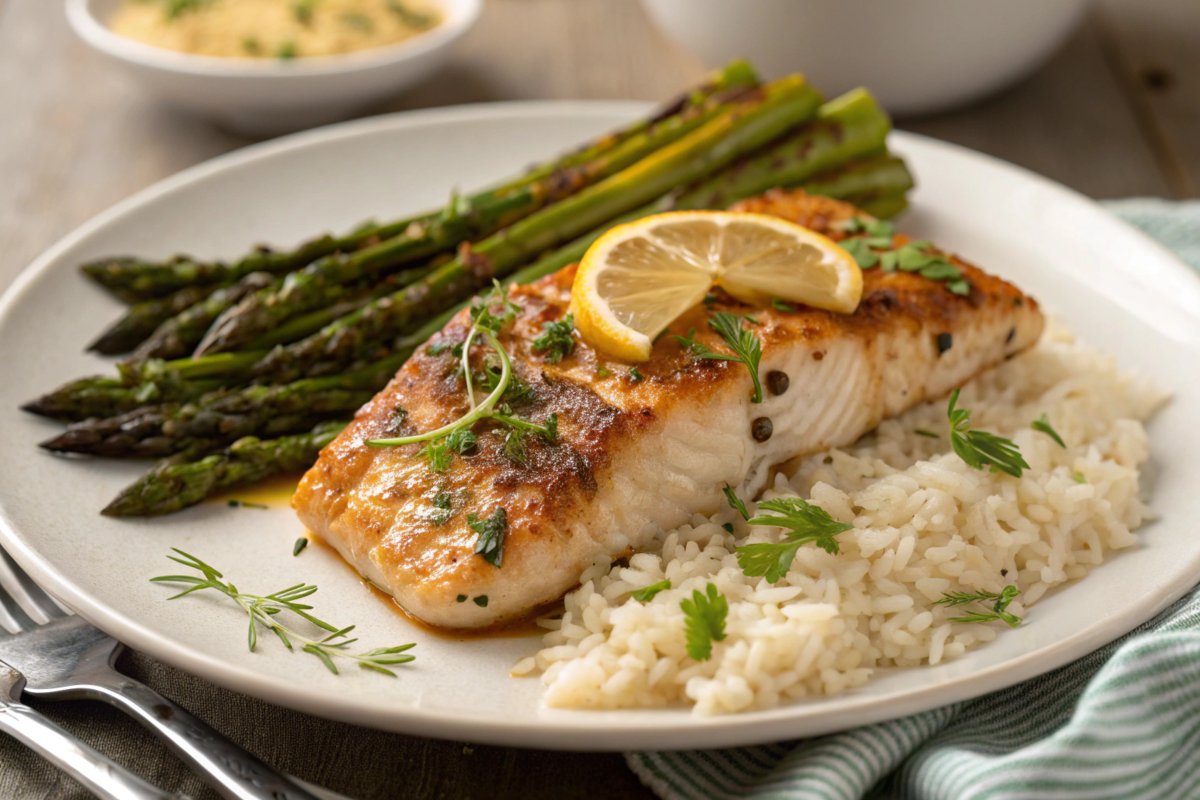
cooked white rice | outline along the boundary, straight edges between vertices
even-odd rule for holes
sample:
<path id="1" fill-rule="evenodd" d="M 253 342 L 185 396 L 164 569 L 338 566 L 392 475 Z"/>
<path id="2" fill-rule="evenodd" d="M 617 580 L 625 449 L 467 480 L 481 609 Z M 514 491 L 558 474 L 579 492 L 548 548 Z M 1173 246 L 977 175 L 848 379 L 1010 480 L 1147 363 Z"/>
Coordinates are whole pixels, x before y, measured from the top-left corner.
<path id="1" fill-rule="evenodd" d="M 1149 456 L 1143 423 L 1166 398 L 1166 394 L 1117 370 L 1113 360 L 1076 343 L 1061 327 L 1050 331 L 1037 348 L 970 383 L 963 391 L 959 406 L 970 409 L 972 425 L 1012 438 L 1031 467 L 1020 479 L 970 468 L 950 451 L 945 401 L 925 405 L 880 427 L 852 447 L 806 458 L 789 480 L 780 474 L 766 497 L 799 494 L 855 528 L 838 535 L 840 554 L 832 555 L 811 545 L 801 547 L 788 575 L 774 584 L 742 574 L 733 551 L 736 545 L 782 539 L 780 528 L 747 526 L 731 509 L 658 536 L 659 549 L 630 557 L 628 566 L 597 563 L 583 575 L 580 588 L 567 595 L 562 619 L 546 619 L 543 650 L 513 667 L 514 675 L 541 673 L 549 706 L 600 709 L 690 703 L 697 714 L 720 714 L 767 708 L 806 696 L 834 694 L 866 682 L 875 668 L 940 663 L 1009 631 L 1003 623 L 950 623 L 965 610 L 933 604 L 949 591 L 998 591 L 1014 583 L 1022 592 L 1008 609 L 1021 617 L 1052 587 L 1084 576 L 1111 551 L 1136 544 L 1134 530 L 1152 515 L 1139 496 L 1139 467 Z M 714 645 L 711 659 L 696 663 L 686 654 L 682 600 L 712 581 L 729 602 L 725 639 Z M 631 599 L 630 592 L 669 577 L 672 586 L 644 604 Z M 1029 424 L 1044 413 L 1069 446 L 1065 450 Z M 939 434 L 937 440 L 915 433 L 919 428 Z M 720 527 L 733 522 L 733 536 Z"/>

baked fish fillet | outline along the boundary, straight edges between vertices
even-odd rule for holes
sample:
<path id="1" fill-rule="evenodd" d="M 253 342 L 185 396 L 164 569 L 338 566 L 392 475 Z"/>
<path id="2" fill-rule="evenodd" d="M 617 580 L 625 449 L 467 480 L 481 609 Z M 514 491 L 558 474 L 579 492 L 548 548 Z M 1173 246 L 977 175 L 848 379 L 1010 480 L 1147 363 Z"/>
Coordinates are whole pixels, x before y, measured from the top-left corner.
<path id="1" fill-rule="evenodd" d="M 473 629 L 524 615 L 570 590 L 599 553 L 616 557 L 644 547 L 658 529 L 668 529 L 720 508 L 726 484 L 749 498 L 765 486 L 772 467 L 799 455 L 851 443 L 880 422 L 949 391 L 1036 342 L 1044 324 L 1036 302 L 1006 282 L 955 259 L 973 287 L 969 296 L 954 296 L 943 284 L 910 273 L 865 270 L 862 305 L 850 316 L 801 307 L 793 312 L 748 306 L 723 296 L 714 304 L 695 308 L 671 325 L 673 335 L 696 329 L 696 339 L 721 353 L 728 349 L 706 323 L 709 312 L 753 313 L 762 347 L 763 402 L 752 405 L 750 373 L 741 362 L 695 359 L 670 335 L 662 336 L 636 372 L 578 342 L 572 355 L 553 365 L 531 347 L 546 321 L 561 320 L 568 306 L 574 266 L 511 293 L 521 312 L 500 337 L 529 396 L 513 412 L 538 424 L 557 413 L 558 435 L 554 443 L 530 435 L 523 464 L 504 454 L 504 431 L 477 424 L 478 445 L 440 474 L 432 471 L 418 444 L 378 449 L 363 444 L 369 439 L 413 435 L 450 423 L 468 411 L 457 359 L 448 349 L 426 348 L 416 354 L 322 454 L 292 499 L 301 520 L 411 614 L 432 625 Z M 846 204 L 796 193 L 773 192 L 740 205 L 738 209 L 778 214 L 838 239 L 841 235 L 831 223 L 858 213 Z M 474 553 L 478 535 L 467 518 L 488 519 L 504 507 L 508 524 L 500 568 Z M 461 342 L 470 323 L 464 311 L 431 341 Z"/>

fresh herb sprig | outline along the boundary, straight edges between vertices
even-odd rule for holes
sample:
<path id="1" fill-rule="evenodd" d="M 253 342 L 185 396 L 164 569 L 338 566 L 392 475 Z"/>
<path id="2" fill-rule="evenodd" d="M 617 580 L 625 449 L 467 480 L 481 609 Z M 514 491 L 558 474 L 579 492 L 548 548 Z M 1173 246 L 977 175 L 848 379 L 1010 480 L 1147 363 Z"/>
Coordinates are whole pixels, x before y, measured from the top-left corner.
<path id="1" fill-rule="evenodd" d="M 167 555 L 169 559 L 198 572 L 202 575 L 168 575 L 151 578 L 152 582 L 188 583 L 191 587 L 167 599 L 173 600 L 198 591 L 214 590 L 230 598 L 249 615 L 248 646 L 252 651 L 256 648 L 259 625 L 275 633 L 290 651 L 298 645 L 302 651 L 318 657 L 331 672 L 338 674 L 333 658 L 345 658 L 356 662 L 362 667 L 395 677 L 389 666 L 413 661 L 415 656 L 406 654 L 415 644 L 378 649 L 358 654 L 346 652 L 346 648 L 358 639 L 347 637 L 355 626 L 340 628 L 311 615 L 312 606 L 301 602 L 315 593 L 319 587 L 304 583 L 264 596 L 243 593 L 231 582 L 224 581 L 222 573 L 196 557 L 176 548 L 171 549 L 178 555 Z M 277 616 L 284 611 L 291 612 L 328 633 L 323 639 L 309 637 L 281 623 Z"/>
<path id="2" fill-rule="evenodd" d="M 560 321 L 550 321 L 543 323 L 543 333 L 533 340 L 532 347 L 535 352 L 545 352 L 545 360 L 550 363 L 557 363 L 572 353 L 575 347 L 573 315 L 568 313 Z"/>
<path id="3" fill-rule="evenodd" d="M 774 526 L 788 529 L 783 542 L 750 544 L 736 548 L 737 562 L 746 576 L 765 576 L 769 583 L 775 583 L 787 574 L 800 547 L 810 542 L 832 554 L 840 552 L 836 535 L 854 526 L 836 521 L 823 509 L 797 497 L 784 497 L 758 503 L 759 510 L 776 513 L 758 515 L 747 520 L 752 526 Z"/>
<path id="4" fill-rule="evenodd" d="M 980 469 L 990 465 L 993 472 L 1002 472 L 1020 478 L 1024 470 L 1031 468 L 1023 458 L 1017 446 L 1012 441 L 988 432 L 969 429 L 970 410 L 955 408 L 961 390 L 955 389 L 951 394 L 947 413 L 951 429 L 950 433 L 953 450 L 971 468 Z"/>
<path id="5" fill-rule="evenodd" d="M 943 593 L 943 598 L 935 602 L 934 605 L 961 606 L 976 602 L 993 602 L 992 609 L 988 611 L 974 611 L 965 616 L 950 618 L 950 622 L 982 623 L 1000 620 L 1014 628 L 1021 624 L 1023 619 L 1005 610 L 1021 592 L 1015 585 L 1008 585 L 999 594 L 983 590 L 972 592 L 961 592 Z"/>
<path id="6" fill-rule="evenodd" d="M 734 351 L 734 355 L 715 352 L 702 343 L 695 341 L 695 329 L 690 330 L 687 337 L 675 336 L 680 345 L 696 358 L 735 361 L 745 364 L 750 373 L 754 387 L 752 403 L 761 403 L 763 398 L 762 385 L 758 374 L 762 351 L 761 342 L 752 331 L 742 329 L 740 319 L 731 312 L 717 312 L 708 323 L 724 340 L 729 347 Z"/>
<path id="7" fill-rule="evenodd" d="M 469 313 L 472 324 L 462 344 L 449 344 L 448 340 L 439 340 L 435 345 L 443 345 L 434 353 L 434 344 L 427 348 L 428 353 L 435 355 L 451 348 L 460 359 L 459 371 L 464 379 L 471 410 L 456 421 L 430 432 L 411 436 L 368 440 L 366 444 L 373 447 L 385 447 L 427 442 L 418 455 L 428 457 L 432 471 L 443 472 L 450 468 L 454 453 L 463 454 L 476 445 L 477 439 L 470 429 L 477 422 L 492 419 L 508 429 L 504 451 L 518 461 L 523 461 L 525 433 L 536 432 L 551 442 L 557 438 L 557 417 L 553 414 L 541 425 L 514 417 L 511 407 L 501 403 L 506 399 L 516 402 L 525 400 L 530 391 L 513 373 L 511 358 L 496 337 L 502 328 L 514 320 L 520 308 L 508 298 L 507 291 L 495 280 L 494 288 L 487 296 L 474 302 Z M 486 363 L 481 375 L 473 376 L 469 360 L 472 342 L 481 337 L 496 359 L 496 363 Z M 476 379 L 490 392 L 482 403 L 475 404 L 474 385 Z M 520 397 L 508 397 L 515 393 Z"/>
<path id="8" fill-rule="evenodd" d="M 728 602 L 713 583 L 707 583 L 706 594 L 694 589 L 692 599 L 684 599 L 679 604 L 685 615 L 686 650 L 695 661 L 704 661 L 711 657 L 713 641 L 721 641 L 726 638 L 725 625 L 728 609 Z"/>

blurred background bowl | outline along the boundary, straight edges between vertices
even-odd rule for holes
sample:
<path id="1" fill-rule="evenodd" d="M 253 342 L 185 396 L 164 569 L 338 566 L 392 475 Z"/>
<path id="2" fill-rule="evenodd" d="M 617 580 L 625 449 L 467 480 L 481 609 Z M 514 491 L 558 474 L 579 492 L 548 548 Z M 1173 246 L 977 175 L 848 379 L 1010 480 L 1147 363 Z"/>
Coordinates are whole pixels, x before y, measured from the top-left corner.
<path id="1" fill-rule="evenodd" d="M 665 32 L 712 68 L 738 57 L 751 60 L 767 78 L 801 71 L 829 97 L 864 84 L 895 115 L 917 115 L 944 110 L 988 95 L 1031 73 L 1070 35 L 1081 19 L 1089 0 L 784 0 L 642 0 L 651 16 Z"/>
<path id="2" fill-rule="evenodd" d="M 106 23 L 122 0 L 67 0 L 67 16 L 73 29 L 86 43 L 128 72 L 151 93 L 171 105 L 208 118 L 229 129 L 254 136 L 276 135 L 341 120 L 373 103 L 396 94 L 424 80 L 445 62 L 454 43 L 478 20 L 482 0 L 435 0 L 444 18 L 436 27 L 397 44 L 333 56 L 303 57 L 285 61 L 276 59 L 238 59 L 193 55 L 143 44 L 113 33 Z"/>

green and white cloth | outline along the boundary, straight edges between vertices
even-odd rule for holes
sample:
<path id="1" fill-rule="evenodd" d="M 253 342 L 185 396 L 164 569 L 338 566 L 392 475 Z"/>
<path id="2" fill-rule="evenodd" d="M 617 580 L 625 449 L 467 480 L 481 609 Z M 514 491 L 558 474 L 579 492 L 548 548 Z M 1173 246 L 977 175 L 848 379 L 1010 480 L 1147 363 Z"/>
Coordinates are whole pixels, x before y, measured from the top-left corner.
<path id="1" fill-rule="evenodd" d="M 1113 643 L 1069 665 L 1006 690 L 920 714 L 820 738 L 730 750 L 628 753 L 626 761 L 643 782 L 665 800 L 854 800 L 862 797 L 925 800 L 1091 800 L 1098 797 L 1155 800 L 1200 798 L 1200 591 L 1199 587 L 1159 616 Z M 1109 209 L 1166 245 L 1200 272 L 1200 202 L 1181 203 L 1147 199 L 1108 202 Z"/>

